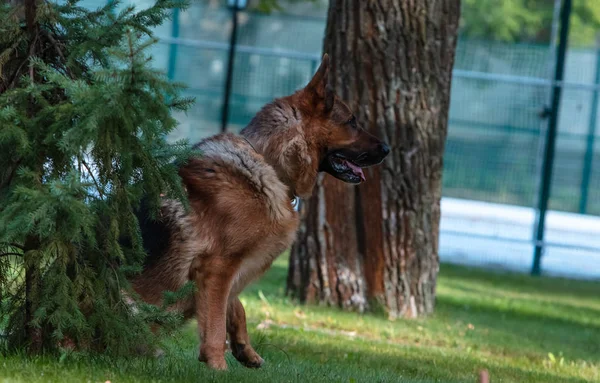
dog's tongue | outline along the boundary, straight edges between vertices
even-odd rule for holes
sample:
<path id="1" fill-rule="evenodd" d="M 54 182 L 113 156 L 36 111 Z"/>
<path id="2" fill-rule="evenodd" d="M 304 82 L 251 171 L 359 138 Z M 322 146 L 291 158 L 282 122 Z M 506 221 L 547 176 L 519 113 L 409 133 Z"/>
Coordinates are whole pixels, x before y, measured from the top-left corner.
<path id="1" fill-rule="evenodd" d="M 366 178 L 361 168 L 355 165 L 349 161 L 345 161 L 346 163 L 352 170 L 356 175 L 359 175 L 362 181 L 366 181 Z"/>

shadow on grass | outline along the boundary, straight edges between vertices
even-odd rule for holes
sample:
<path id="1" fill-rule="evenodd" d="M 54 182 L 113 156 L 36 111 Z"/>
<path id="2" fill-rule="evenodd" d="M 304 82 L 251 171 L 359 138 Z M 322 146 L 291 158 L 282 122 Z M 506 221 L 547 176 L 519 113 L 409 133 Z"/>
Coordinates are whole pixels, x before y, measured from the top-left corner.
<path id="1" fill-rule="evenodd" d="M 449 347 L 399 345 L 293 329 L 271 328 L 264 331 L 250 329 L 252 342 L 267 362 L 262 370 L 249 370 L 242 367 L 228 354 L 229 372 L 221 373 L 210 371 L 197 361 L 198 342 L 194 324 L 190 323 L 177 338 L 168 339 L 167 356 L 162 359 L 136 358 L 112 358 L 105 356 L 72 355 L 59 362 L 51 358 L 9 357 L 0 373 L 3 377 L 20 377 L 20 381 L 33 382 L 105 381 L 134 382 L 164 381 L 191 382 L 201 381 L 222 382 L 256 381 L 265 382 L 475 382 L 477 373 L 483 367 L 490 371 L 492 381 L 523 382 L 558 382 L 573 383 L 586 381 L 572 376 L 582 376 L 575 367 L 565 373 L 555 369 L 545 369 L 540 358 L 551 352 L 562 351 L 568 359 L 600 360 L 600 329 L 561 316 L 560 311 L 579 310 L 584 318 L 596 314 L 596 309 L 575 307 L 563 302 L 557 305 L 551 316 L 504 305 L 496 306 L 486 299 L 486 291 L 466 286 L 462 296 L 441 296 L 435 316 L 420 323 L 433 335 L 447 340 L 452 338 L 438 331 L 457 321 L 474 324 L 476 330 L 468 333 L 466 343 L 491 350 L 491 354 Z M 553 280 L 489 273 L 443 265 L 439 283 L 454 288 L 460 287 L 459 280 L 489 286 L 489 296 L 504 290 L 537 294 L 597 298 L 591 294 L 596 284 L 563 283 L 561 288 L 552 288 Z M 278 261 L 261 280 L 247 288 L 245 294 L 256 296 L 260 290 L 267 299 L 283 300 L 287 273 L 287 262 Z M 388 324 L 383 317 L 368 314 L 364 315 Z M 536 302 L 516 297 L 520 305 Z M 400 320 L 393 325 L 405 326 L 410 322 Z M 518 357 L 528 353 L 532 354 L 531 360 Z M 538 287 L 532 280 L 541 283 Z M 487 334 L 479 329 L 488 329 Z"/>
<path id="2" fill-rule="evenodd" d="M 532 294 L 568 298 L 574 297 L 588 299 L 596 302 L 600 308 L 600 281 L 584 281 L 550 277 L 536 277 L 504 271 L 492 271 L 447 264 L 441 264 L 438 283 L 443 284 L 463 281 L 480 285 L 482 289 L 488 288 L 492 293 L 496 290 L 505 291 L 512 291 L 519 294 Z M 282 297 L 285 290 L 288 269 L 287 256 L 282 256 L 259 281 L 248 287 L 245 291 L 254 293 L 260 290 L 267 296 Z M 594 314 L 600 310 L 595 310 Z"/>
<path id="3" fill-rule="evenodd" d="M 474 332 L 473 336 L 486 343 L 521 352 L 542 354 L 563 352 L 566 358 L 600 362 L 600 283 L 577 281 L 543 277 L 539 278 L 522 275 L 483 272 L 479 270 L 447 265 L 443 265 L 439 283 L 447 290 L 443 294 L 439 294 L 436 309 L 436 316 L 473 324 L 477 328 L 490 329 L 489 335 L 485 336 L 479 332 Z"/>
<path id="4" fill-rule="evenodd" d="M 474 324 L 476 331 L 468 332 L 468 341 L 501 353 L 512 353 L 537 358 L 544 357 L 550 352 L 557 354 L 561 352 L 570 360 L 600 361 L 600 327 L 596 322 L 600 316 L 600 310 L 582 305 L 575 306 L 564 301 L 552 302 L 553 293 L 565 298 L 579 298 L 583 295 L 589 299 L 592 292 L 600 286 L 598 283 L 565 280 L 557 278 L 536 278 L 525 275 L 487 273 L 480 270 L 447 265 L 443 265 L 439 284 L 454 289 L 463 289 L 465 294 L 456 296 L 439 294 L 435 314 L 430 320 L 440 324 L 461 322 Z M 283 294 L 287 275 L 287 264 L 281 261 L 274 265 L 265 277 L 247 289 L 247 294 L 257 294 L 259 289 L 267 299 L 285 299 Z M 523 294 L 533 294 L 547 297 L 546 301 L 540 302 L 534 297 L 528 297 Z M 364 316 L 386 321 L 384 317 L 370 314 Z M 515 291 L 515 296 L 507 297 L 502 294 L 506 291 Z M 480 287 L 461 286 L 465 280 Z M 600 293 L 592 297 L 600 300 Z M 397 325 L 402 326 L 404 321 L 398 321 Z"/>
<path id="5" fill-rule="evenodd" d="M 532 313 L 513 312 L 494 309 L 489 307 L 472 305 L 466 311 L 462 302 L 442 301 L 437 306 L 437 316 L 443 316 L 454 321 L 461 321 L 472 324 L 476 330 L 468 333 L 471 340 L 481 344 L 489 345 L 493 349 L 502 349 L 510 352 L 530 354 L 545 355 L 550 352 L 556 354 L 561 351 L 569 360 L 585 360 L 593 362 L 600 362 L 600 328 L 582 325 L 568 320 L 546 317 Z M 483 329 L 490 330 L 483 334 Z"/>
<path id="6" fill-rule="evenodd" d="M 228 354 L 229 371 L 225 373 L 212 372 L 198 362 L 196 348 L 186 348 L 159 360 L 146 358 L 112 358 L 100 356 L 67 358 L 59 367 L 45 373 L 46 381 L 77 381 L 67 376 L 74 375 L 94 381 L 145 382 L 151 381 L 188 382 L 206 381 L 213 382 L 232 382 L 249 381 L 272 382 L 397 382 L 427 383 L 432 382 L 475 382 L 478 371 L 483 368 L 488 369 L 493 381 L 516 382 L 551 382 L 578 383 L 586 380 L 561 375 L 552 371 L 533 371 L 526 368 L 498 365 L 467 353 L 448 354 L 441 351 L 416 347 L 406 347 L 334 336 L 328 336 L 288 329 L 270 329 L 266 331 L 251 331 L 251 336 L 259 353 L 265 358 L 266 363 L 261 370 L 248 370 L 241 366 Z M 22 358 L 23 365 L 17 367 L 39 373 L 39 369 L 31 369 Z M 25 382 L 29 376 L 23 373 Z M 52 379 L 54 372 L 57 379 Z"/>
<path id="7" fill-rule="evenodd" d="M 504 270 L 486 270 L 443 263 L 440 267 L 439 279 L 443 282 L 445 280 L 464 280 L 482 285 L 504 290 L 513 291 L 523 294 L 535 294 L 548 295 L 558 297 L 575 297 L 596 300 L 600 299 L 600 280 L 594 281 L 589 281 L 577 280 L 555 277 L 549 277 L 543 276 L 535 277 L 525 274 L 512 273 Z"/>
<path id="8" fill-rule="evenodd" d="M 105 381 L 132 382 L 238 382 L 242 381 L 279 382 L 409 382 L 415 383 L 444 382 L 475 382 L 478 371 L 483 368 L 489 369 L 492 381 L 517 382 L 550 382 L 579 383 L 585 380 L 565 376 L 553 371 L 533 371 L 526 368 L 498 365 L 467 353 L 450 354 L 437 350 L 408 347 L 317 334 L 288 329 L 272 329 L 265 331 L 252 331 L 251 336 L 255 341 L 256 348 L 267 361 L 261 370 L 249 370 L 240 365 L 228 354 L 229 372 L 212 372 L 197 361 L 197 348 L 186 348 L 169 354 L 162 359 L 138 358 L 112 358 L 104 356 L 73 355 L 60 362 L 46 358 L 30 359 L 22 356 L 13 363 L 8 359 L 8 366 L 0 375 L 18 377 L 20 381 L 35 382 Z"/>
<path id="9" fill-rule="evenodd" d="M 264 276 L 260 279 L 252 284 L 246 287 L 243 294 L 248 295 L 256 295 L 259 291 L 263 293 L 266 298 L 284 298 L 286 285 L 288 268 L 287 265 L 287 258 L 277 260 Z"/>
<path id="10" fill-rule="evenodd" d="M 486 309 L 496 311 L 504 315 L 509 314 L 520 317 L 563 323 L 569 325 L 579 326 L 600 331 L 600 307 L 590 307 L 581 302 L 570 302 L 563 300 L 552 300 L 552 295 L 546 294 L 544 298 L 537 296 L 520 296 L 516 294 L 509 295 L 498 288 L 491 289 L 484 286 L 478 287 L 463 284 L 459 281 L 446 281 L 444 286 L 455 291 L 465 293 L 460 296 L 454 297 L 447 293 L 438 294 L 437 301 L 443 304 L 448 303 L 476 309 Z M 578 297 L 572 296 L 573 300 Z"/>
<path id="11" fill-rule="evenodd" d="M 284 329 L 269 330 L 266 340 L 279 346 L 294 357 L 288 361 L 293 365 L 300 356 L 304 362 L 309 361 L 326 369 L 354 369 L 357 365 L 360 371 L 375 371 L 382 377 L 394 377 L 420 381 L 427 380 L 446 382 L 460 382 L 475 381 L 478 371 L 484 368 L 490 371 L 492 378 L 496 375 L 496 381 L 535 382 L 583 382 L 583 379 L 571 378 L 548 372 L 533 371 L 523 368 L 500 366 L 482 360 L 477 356 L 465 352 L 452 354 L 429 348 L 399 346 L 380 342 L 367 342 L 359 339 L 351 340 L 336 336 L 325 336 L 313 333 L 296 334 L 294 330 Z M 264 341 L 257 344 L 257 349 L 263 352 L 265 358 L 280 358 L 276 352 L 264 350 Z"/>

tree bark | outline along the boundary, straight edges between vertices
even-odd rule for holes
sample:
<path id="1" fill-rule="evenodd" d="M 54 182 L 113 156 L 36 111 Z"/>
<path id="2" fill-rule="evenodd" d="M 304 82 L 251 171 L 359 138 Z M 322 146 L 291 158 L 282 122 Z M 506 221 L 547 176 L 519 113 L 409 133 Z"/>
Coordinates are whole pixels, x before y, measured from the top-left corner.
<path id="1" fill-rule="evenodd" d="M 357 118 L 364 128 L 384 139 L 393 149 L 381 166 L 368 169 L 366 182 L 358 187 L 349 186 L 328 176 L 321 176 L 312 196 L 301 208 L 303 218 L 297 241 L 291 252 L 287 289 L 289 294 L 303 302 L 318 302 L 358 311 L 383 305 L 390 317 L 406 316 L 415 317 L 434 310 L 436 282 L 439 267 L 438 246 L 443 157 L 447 128 L 451 80 L 460 10 L 460 0 L 370 0 L 330 0 L 324 50 L 331 58 L 330 78 L 337 93 L 355 112 Z"/>

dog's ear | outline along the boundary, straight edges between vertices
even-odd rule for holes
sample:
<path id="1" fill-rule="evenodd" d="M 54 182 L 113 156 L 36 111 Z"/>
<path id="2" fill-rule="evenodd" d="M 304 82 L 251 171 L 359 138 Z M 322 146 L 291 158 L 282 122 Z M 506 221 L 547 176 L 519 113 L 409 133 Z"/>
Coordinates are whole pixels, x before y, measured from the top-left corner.
<path id="1" fill-rule="evenodd" d="M 326 85 L 325 89 L 325 93 L 324 108 L 325 113 L 329 113 L 333 108 L 334 102 L 334 92 L 331 86 L 330 85 Z"/>
<path id="2" fill-rule="evenodd" d="M 326 96 L 325 95 L 326 88 L 328 84 L 329 70 L 329 58 L 328 54 L 324 54 L 322 61 L 319 67 L 311 80 L 305 88 L 307 90 L 313 92 L 322 97 Z"/>
<path id="3" fill-rule="evenodd" d="M 312 97 L 316 103 L 323 103 L 325 113 L 330 112 L 333 107 L 334 101 L 334 94 L 333 90 L 329 84 L 329 72 L 330 62 L 328 54 L 326 52 L 318 69 L 309 83 L 305 88 L 305 89 Z"/>

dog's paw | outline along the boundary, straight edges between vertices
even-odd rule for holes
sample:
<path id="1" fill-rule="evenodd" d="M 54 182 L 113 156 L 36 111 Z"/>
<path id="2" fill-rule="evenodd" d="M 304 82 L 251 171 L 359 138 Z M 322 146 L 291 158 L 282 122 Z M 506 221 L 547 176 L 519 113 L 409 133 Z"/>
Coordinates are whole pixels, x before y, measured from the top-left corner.
<path id="1" fill-rule="evenodd" d="M 210 369 L 219 371 L 223 371 L 227 370 L 227 366 L 226 362 L 224 358 L 219 358 L 221 359 L 212 359 L 208 361 L 205 362 Z"/>
<path id="2" fill-rule="evenodd" d="M 225 360 L 224 353 L 209 353 L 201 349 L 200 354 L 198 358 L 199 361 L 205 363 L 210 369 L 223 371 L 227 369 L 227 364 Z"/>
<path id="3" fill-rule="evenodd" d="M 249 357 L 247 361 L 243 363 L 243 365 L 249 368 L 261 368 L 264 363 L 265 362 L 263 358 L 255 352 L 254 351 L 254 356 Z"/>
<path id="4" fill-rule="evenodd" d="M 246 367 L 251 368 L 260 368 L 264 364 L 264 360 L 250 345 L 236 344 L 232 344 L 231 347 L 233 356 L 242 364 Z"/>

